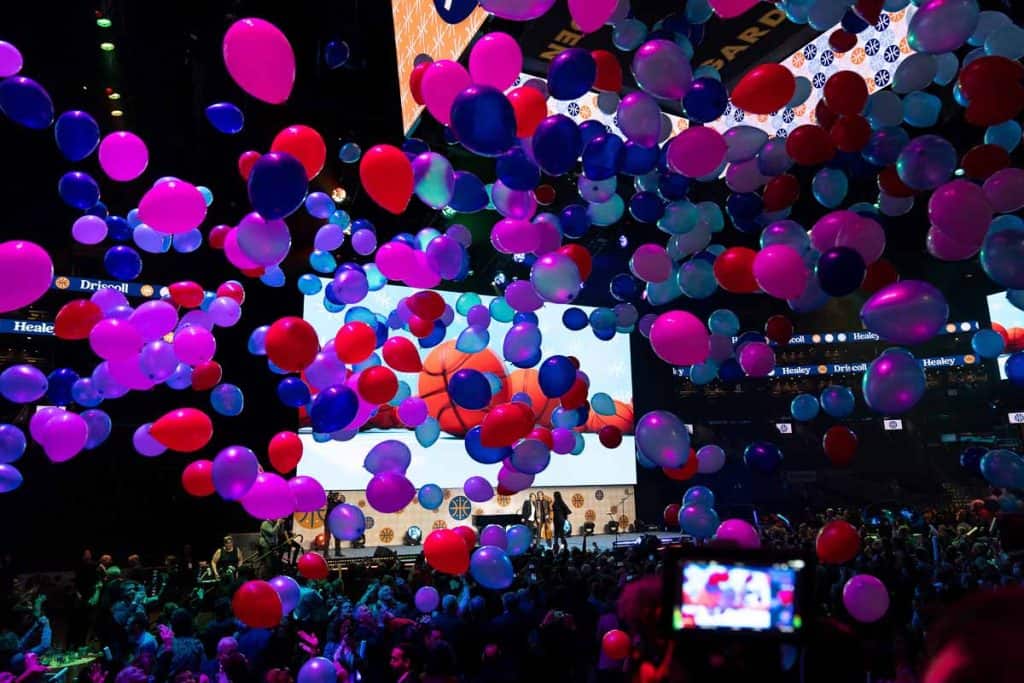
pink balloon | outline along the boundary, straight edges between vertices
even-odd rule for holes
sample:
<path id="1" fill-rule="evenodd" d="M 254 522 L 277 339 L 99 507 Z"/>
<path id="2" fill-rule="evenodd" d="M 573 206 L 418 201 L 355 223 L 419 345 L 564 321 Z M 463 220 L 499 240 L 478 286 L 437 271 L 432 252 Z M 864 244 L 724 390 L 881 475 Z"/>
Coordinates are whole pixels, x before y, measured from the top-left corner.
<path id="1" fill-rule="evenodd" d="M 928 214 L 932 226 L 954 241 L 966 245 L 981 245 L 992 219 L 992 210 L 984 190 L 974 183 L 961 179 L 956 179 L 936 188 L 929 199 Z"/>
<path id="2" fill-rule="evenodd" d="M 618 0 L 568 0 L 568 5 L 572 18 L 584 33 L 591 33 L 598 30 L 611 18 L 618 4 Z"/>
<path id="3" fill-rule="evenodd" d="M 523 64 L 523 56 L 517 41 L 504 32 L 493 32 L 483 36 L 471 49 L 469 60 L 469 73 L 474 83 L 488 85 L 503 91 L 512 86 L 522 70 Z"/>
<path id="4" fill-rule="evenodd" d="M 216 351 L 216 340 L 210 331 L 202 327 L 192 325 L 182 328 L 174 335 L 173 344 L 175 353 L 180 361 L 193 366 L 203 363 L 212 359 Z"/>
<path id="5" fill-rule="evenodd" d="M 288 487 L 294 499 L 294 512 L 316 512 L 325 507 L 327 503 L 326 493 L 322 486 L 315 478 L 301 475 L 295 477 L 288 481 Z"/>
<path id="6" fill-rule="evenodd" d="M 34 302 L 47 292 L 53 280 L 53 264 L 48 252 L 35 243 L 27 241 L 10 241 L 0 243 L 0 271 L 3 275 L 4 284 L 0 289 L 0 313 L 16 310 Z"/>
<path id="7" fill-rule="evenodd" d="M 133 180 L 141 175 L 147 167 L 149 158 L 148 150 L 143 140 L 133 133 L 125 131 L 109 133 L 101 142 L 99 146 L 99 160 L 101 168 L 112 180 L 124 182 Z"/>
<path id="8" fill-rule="evenodd" d="M 401 280 L 414 268 L 416 263 L 413 249 L 403 242 L 393 242 L 382 245 L 376 252 L 375 261 L 382 274 L 388 279 Z"/>
<path id="9" fill-rule="evenodd" d="M 287 256 L 291 246 L 291 235 L 288 225 L 281 219 L 266 220 L 256 212 L 252 212 L 241 220 L 234 233 L 238 248 L 247 259 L 261 266 L 277 265 Z"/>
<path id="10" fill-rule="evenodd" d="M 707 359 L 710 347 L 709 334 L 703 322 L 692 314 L 684 311 L 669 311 L 658 316 L 651 327 L 650 334 L 651 345 L 656 354 L 665 361 L 673 365 L 684 366 L 702 363 Z"/>
<path id="11" fill-rule="evenodd" d="M 64 408 L 55 406 L 41 406 L 29 419 L 29 433 L 32 439 L 38 443 L 42 444 L 46 433 L 44 429 L 45 425 L 49 420 L 58 415 L 66 411 Z"/>
<path id="12" fill-rule="evenodd" d="M 775 355 L 771 346 L 763 342 L 747 342 L 741 347 L 738 356 L 739 363 L 745 374 L 750 377 L 767 377 L 775 367 Z"/>
<path id="13" fill-rule="evenodd" d="M 151 389 L 156 383 L 143 372 L 138 356 L 131 356 L 125 358 L 108 360 L 107 366 L 110 374 L 116 382 L 132 390 L 143 391 Z"/>
<path id="14" fill-rule="evenodd" d="M 753 264 L 754 277 L 761 289 L 772 296 L 781 299 L 793 299 L 799 297 L 805 290 L 810 273 L 800 254 L 790 246 L 779 244 L 767 246 L 756 254 Z"/>
<path id="15" fill-rule="evenodd" d="M 983 190 L 993 210 L 999 213 L 1007 213 L 1019 210 L 1024 206 L 1024 169 L 1009 167 L 1000 170 L 992 174 L 984 183 Z"/>
<path id="16" fill-rule="evenodd" d="M 722 522 L 719 526 L 714 538 L 718 540 L 730 542 L 737 547 L 745 549 L 759 549 L 761 544 L 758 531 L 754 526 L 742 519 L 729 519 Z"/>
<path id="17" fill-rule="evenodd" d="M 718 169 L 725 157 L 727 150 L 726 142 L 719 132 L 707 126 L 693 126 L 683 131 L 670 141 L 667 154 L 668 164 L 672 170 L 685 176 L 696 178 L 705 176 Z"/>
<path id="18" fill-rule="evenodd" d="M 948 261 L 957 261 L 969 259 L 976 255 L 980 250 L 980 244 L 964 244 L 951 239 L 943 232 L 932 226 L 928 232 L 926 246 L 928 253 L 939 260 Z"/>
<path id="19" fill-rule="evenodd" d="M 860 216 L 853 211 L 845 210 L 838 210 L 826 214 L 815 223 L 810 232 L 811 243 L 814 249 L 822 253 L 837 246 L 837 241 L 840 230 L 845 227 L 855 225 L 859 222 Z"/>
<path id="20" fill-rule="evenodd" d="M 882 618 L 888 610 L 890 600 L 887 589 L 879 579 L 871 575 L 865 574 L 859 574 L 849 579 L 843 587 L 842 598 L 844 605 L 851 616 L 858 621 L 865 623 L 873 622 Z"/>
<path id="21" fill-rule="evenodd" d="M 851 248 L 859 253 L 866 264 L 871 264 L 878 260 L 884 252 L 886 241 L 884 230 L 879 223 L 870 218 L 858 216 L 859 220 L 841 227 L 836 238 L 836 246 L 841 246 Z"/>
<path id="22" fill-rule="evenodd" d="M 426 107 L 436 120 L 445 125 L 450 125 L 450 112 L 455 98 L 464 89 L 473 83 L 470 75 L 462 65 L 450 60 L 440 60 L 434 62 L 425 70 L 421 83 L 421 90 Z"/>
<path id="23" fill-rule="evenodd" d="M 246 18 L 237 21 L 229 28 L 224 37 L 222 47 L 223 58 L 230 76 L 245 92 L 258 99 L 271 104 L 281 104 L 289 98 L 294 83 L 296 71 L 294 52 L 286 36 L 274 24 L 258 18 Z"/>
<path id="24" fill-rule="evenodd" d="M 538 234 L 538 245 L 533 249 L 533 253 L 538 256 L 542 255 L 559 248 L 562 244 L 562 234 L 557 226 L 543 216 L 539 216 L 534 218 L 532 222 L 536 227 Z"/>
<path id="25" fill-rule="evenodd" d="M 88 438 L 88 426 L 84 419 L 78 414 L 66 411 L 62 411 L 45 422 L 41 429 L 41 444 L 47 457 L 53 462 L 64 462 L 78 454 L 84 447 Z"/>
<path id="26" fill-rule="evenodd" d="M 96 355 L 106 360 L 136 357 L 142 347 L 144 340 L 142 336 L 130 322 L 113 318 L 105 318 L 94 325 L 89 334 L 90 347 Z"/>
<path id="27" fill-rule="evenodd" d="M 491 233 L 491 243 L 497 251 L 507 254 L 526 253 L 532 252 L 539 247 L 541 229 L 538 225 L 527 220 L 505 218 L 494 224 Z"/>
<path id="28" fill-rule="evenodd" d="M 489 12 L 501 18 L 516 21 L 525 21 L 537 18 L 546 13 L 554 5 L 555 0 L 480 0 L 480 5 Z"/>
<path id="29" fill-rule="evenodd" d="M 179 234 L 197 228 L 205 218 L 207 209 L 203 196 L 195 186 L 187 182 L 179 180 L 168 180 L 159 183 L 146 192 L 139 203 L 138 209 L 140 220 L 155 230 L 170 234 Z"/>
<path id="30" fill-rule="evenodd" d="M 430 289 L 436 287 L 440 282 L 440 276 L 431 264 L 424 252 L 420 251 L 414 251 L 412 256 L 413 262 L 411 271 L 405 275 L 404 280 L 409 286 L 422 289 Z"/>
<path id="31" fill-rule="evenodd" d="M 240 501 L 246 512 L 257 519 L 268 520 L 279 519 L 291 515 L 294 511 L 294 499 L 289 487 L 288 482 L 279 475 L 271 472 L 261 472 L 257 476 L 255 481 Z"/>
<path id="32" fill-rule="evenodd" d="M 630 270 L 638 278 L 650 283 L 662 283 L 672 275 L 672 261 L 664 247 L 656 244 L 643 244 L 636 248 L 630 260 Z"/>
<path id="33" fill-rule="evenodd" d="M 709 0 L 709 4 L 718 16 L 727 19 L 737 17 L 755 6 L 761 1 L 759 0 Z"/>

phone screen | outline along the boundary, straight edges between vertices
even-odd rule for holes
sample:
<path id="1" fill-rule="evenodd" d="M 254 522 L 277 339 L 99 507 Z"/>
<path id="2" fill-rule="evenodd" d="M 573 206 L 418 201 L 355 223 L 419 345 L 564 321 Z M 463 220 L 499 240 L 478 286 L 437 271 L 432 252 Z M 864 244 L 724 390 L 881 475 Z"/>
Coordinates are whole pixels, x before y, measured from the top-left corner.
<path id="1" fill-rule="evenodd" d="M 689 629 L 793 633 L 803 627 L 796 598 L 798 576 L 804 567 L 803 559 L 764 565 L 700 560 L 683 562 L 679 604 L 674 614 L 673 625 L 676 631 Z"/>

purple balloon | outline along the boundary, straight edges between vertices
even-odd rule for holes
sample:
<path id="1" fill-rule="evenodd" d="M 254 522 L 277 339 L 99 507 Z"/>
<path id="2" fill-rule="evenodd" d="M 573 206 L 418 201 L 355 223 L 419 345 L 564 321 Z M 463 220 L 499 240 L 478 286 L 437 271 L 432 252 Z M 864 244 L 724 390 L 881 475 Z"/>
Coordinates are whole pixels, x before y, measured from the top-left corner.
<path id="1" fill-rule="evenodd" d="M 617 110 L 617 120 L 620 129 L 628 139 L 644 147 L 653 147 L 657 145 L 661 137 L 662 113 L 659 106 L 653 97 L 642 91 L 628 93 L 619 103 Z"/>
<path id="2" fill-rule="evenodd" d="M 98 244 L 106 238 L 108 230 L 106 223 L 102 218 L 92 215 L 84 215 L 76 220 L 72 226 L 72 237 L 81 244 L 92 245 Z"/>
<path id="3" fill-rule="evenodd" d="M 304 663 L 300 669 L 297 678 L 297 683 L 335 683 L 338 677 L 336 668 L 333 662 L 325 657 L 318 656 L 311 658 Z"/>
<path id="4" fill-rule="evenodd" d="M 876 412 L 888 415 L 906 412 L 918 402 L 926 390 L 926 381 L 923 368 L 916 358 L 907 350 L 900 348 L 893 348 L 885 350 L 869 365 L 863 376 L 862 387 L 865 400 L 869 407 Z"/>
<path id="5" fill-rule="evenodd" d="M 775 353 L 771 346 L 762 342 L 749 342 L 742 345 L 739 352 L 739 364 L 748 377 L 767 377 L 775 368 Z"/>
<path id="6" fill-rule="evenodd" d="M 373 230 L 367 229 L 359 229 L 352 234 L 351 241 L 352 246 L 356 253 L 364 256 L 371 254 L 376 250 L 377 244 L 376 234 Z"/>
<path id="7" fill-rule="evenodd" d="M 505 298 L 508 304 L 515 310 L 519 312 L 531 312 L 537 310 L 543 305 L 543 301 L 538 295 L 532 284 L 528 281 L 524 280 L 516 280 L 509 284 L 505 291 Z"/>
<path id="8" fill-rule="evenodd" d="M 402 401 L 398 407 L 398 415 L 403 424 L 409 427 L 415 427 L 423 423 L 428 414 L 428 410 L 426 402 L 422 399 L 416 396 L 412 396 Z"/>
<path id="9" fill-rule="evenodd" d="M 514 446 L 512 455 L 508 461 L 512 468 L 525 474 L 534 475 L 546 469 L 550 462 L 550 452 L 545 443 L 537 439 L 525 438 Z"/>
<path id="10" fill-rule="evenodd" d="M 286 615 L 292 612 L 298 604 L 301 595 L 301 591 L 297 582 L 289 576 L 282 575 L 272 578 L 269 582 L 272 587 L 278 595 L 281 601 L 282 607 L 282 613 Z"/>
<path id="11" fill-rule="evenodd" d="M 498 478 L 499 485 L 503 488 L 513 492 L 518 492 L 529 488 L 533 485 L 534 479 L 534 475 L 520 472 L 505 463 L 499 471 Z"/>
<path id="12" fill-rule="evenodd" d="M 842 595 L 843 603 L 850 615 L 858 621 L 865 623 L 873 622 L 882 618 L 888 610 L 890 600 L 887 589 L 879 579 L 871 575 L 865 574 L 859 574 L 849 579 L 843 587 Z"/>
<path id="13" fill-rule="evenodd" d="M 565 428 L 556 428 L 551 431 L 553 446 L 553 451 L 558 454 L 566 454 L 571 452 L 575 446 L 575 431 Z"/>
<path id="14" fill-rule="evenodd" d="M 880 289 L 866 301 L 860 312 L 861 321 L 868 330 L 893 343 L 910 345 L 923 343 L 931 339 L 942 330 L 947 321 L 949 310 L 944 295 L 931 284 L 918 280 L 903 280 Z"/>
<path id="15" fill-rule="evenodd" d="M 89 450 L 95 448 L 104 442 L 111 433 L 112 423 L 110 418 L 105 411 L 98 409 L 89 409 L 81 413 L 81 416 L 86 423 L 88 428 L 88 437 L 84 449 Z"/>
<path id="16" fill-rule="evenodd" d="M 132 442 L 135 449 L 139 454 L 145 457 L 156 457 L 162 455 L 167 449 L 163 445 L 150 435 L 149 430 L 153 423 L 146 423 L 139 426 L 135 431 L 132 438 Z"/>
<path id="17" fill-rule="evenodd" d="M 48 458 L 53 462 L 64 462 L 78 454 L 85 446 L 88 439 L 88 426 L 85 420 L 79 414 L 62 411 L 49 419 L 42 425 L 40 442 Z"/>
<path id="18" fill-rule="evenodd" d="M 444 279 L 450 280 L 458 277 L 463 267 L 464 255 L 464 248 L 454 239 L 446 235 L 440 235 L 432 239 L 428 244 L 425 251 L 428 265 Z"/>
<path id="19" fill-rule="evenodd" d="M 226 500 L 240 500 L 246 495 L 256 480 L 259 473 L 259 464 L 256 455 L 248 448 L 236 445 L 227 447 L 219 452 L 213 461 L 212 474 L 215 489 L 220 496 Z"/>
<path id="20" fill-rule="evenodd" d="M 327 528 L 333 536 L 342 540 L 355 541 L 365 534 L 365 516 L 359 507 L 349 504 L 341 504 L 334 507 L 328 515 L 325 523 Z"/>
<path id="21" fill-rule="evenodd" d="M 128 305 L 128 300 L 119 290 L 111 288 L 103 288 L 98 290 L 90 297 L 90 301 L 96 304 L 105 315 L 110 310 L 118 306 Z"/>
<path id="22" fill-rule="evenodd" d="M 146 342 L 162 339 L 165 335 L 174 330 L 178 322 L 178 314 L 176 308 L 170 303 L 160 300 L 143 302 L 132 312 L 129 321 Z"/>
<path id="23" fill-rule="evenodd" d="M 395 472 L 384 472 L 373 477 L 367 486 L 366 493 L 367 502 L 377 511 L 385 514 L 398 512 L 408 505 L 414 498 L 416 491 L 412 483 L 402 474 Z"/>
<path id="24" fill-rule="evenodd" d="M 440 601 L 440 597 L 437 589 L 432 586 L 423 586 L 417 590 L 414 599 L 415 606 L 419 612 L 426 614 L 431 613 L 438 605 Z"/>
<path id="25" fill-rule="evenodd" d="M 294 499 L 294 511 L 305 513 L 316 512 L 323 508 L 327 505 L 327 498 L 325 490 L 315 478 L 301 475 L 288 480 L 288 487 Z"/>
<path id="26" fill-rule="evenodd" d="M 489 524 L 480 532 L 479 541 L 480 546 L 493 546 L 501 548 L 503 550 L 507 549 L 507 538 L 505 529 L 501 526 L 496 524 Z"/>
<path id="27" fill-rule="evenodd" d="M 294 511 L 294 500 L 289 488 L 288 482 L 278 474 L 270 472 L 260 472 L 249 489 L 241 499 L 241 503 L 246 512 L 257 519 L 268 520 L 280 519 L 291 515 Z"/>
<path id="28" fill-rule="evenodd" d="M 376 475 L 386 472 L 395 472 L 403 475 L 410 465 L 412 456 L 409 447 L 401 441 L 391 439 L 379 443 L 372 447 L 364 459 L 364 468 L 372 474 Z"/>
<path id="29" fill-rule="evenodd" d="M 281 219 L 275 219 L 267 220 L 257 213 L 253 212 L 244 217 L 237 227 L 237 234 L 238 246 L 244 255 L 256 263 L 264 266 L 279 264 L 287 255 L 291 246 L 291 235 L 287 224 Z"/>
<path id="30" fill-rule="evenodd" d="M 465 482 L 463 488 L 465 494 L 471 501 L 482 503 L 491 500 L 494 496 L 494 489 L 486 478 L 479 476 L 471 476 Z"/>
<path id="31" fill-rule="evenodd" d="M 36 367 L 24 363 L 6 368 L 0 375 L 0 394 L 6 399 L 14 403 L 29 403 L 39 399 L 46 394 L 48 387 L 48 381 L 46 375 Z"/>

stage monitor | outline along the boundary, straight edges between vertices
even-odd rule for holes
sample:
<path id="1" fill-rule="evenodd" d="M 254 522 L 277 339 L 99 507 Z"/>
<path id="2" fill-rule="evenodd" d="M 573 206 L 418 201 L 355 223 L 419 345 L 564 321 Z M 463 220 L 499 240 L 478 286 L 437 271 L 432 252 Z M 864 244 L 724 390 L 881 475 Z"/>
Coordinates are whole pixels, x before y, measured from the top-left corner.
<path id="1" fill-rule="evenodd" d="M 1006 379 L 1005 364 L 1009 354 L 1024 349 L 1024 312 L 1013 305 L 1007 298 L 1006 292 L 999 292 L 987 296 L 987 302 L 992 328 L 1004 335 L 1007 340 L 1005 353 L 997 358 L 999 371 L 1001 379 Z"/>
<path id="2" fill-rule="evenodd" d="M 316 477 L 327 490 L 364 490 L 372 475 L 363 468 L 364 455 L 376 444 L 394 438 L 407 444 L 414 455 L 407 476 L 416 487 L 432 482 L 442 487 L 461 487 L 469 476 L 482 475 L 495 484 L 500 464 L 486 465 L 474 461 L 465 450 L 463 436 L 474 424 L 466 424 L 464 411 L 456 411 L 448 396 L 445 377 L 455 368 L 467 366 L 497 375 L 507 396 L 520 392 L 529 394 L 534 406 L 545 404 L 539 423 L 550 427 L 550 415 L 557 402 L 543 396 L 537 383 L 536 367 L 522 370 L 503 361 L 502 342 L 511 324 L 492 320 L 489 327 L 490 342 L 483 351 L 470 355 L 454 349 L 456 339 L 466 327 L 466 319 L 457 313 L 442 342 L 431 349 L 419 349 L 424 368 L 420 373 L 397 372 L 399 379 L 407 383 L 413 394 L 427 397 L 430 414 L 441 422 L 442 432 L 438 441 L 428 448 L 420 447 L 413 431 L 401 426 L 393 407 L 385 406 L 350 441 L 317 443 L 308 429 L 300 433 L 305 450 L 297 473 Z M 603 392 L 601 412 L 593 408 L 583 431 L 584 450 L 578 455 L 552 453 L 549 467 L 535 477 L 535 487 L 629 485 L 637 482 L 633 430 L 632 384 L 629 335 L 619 333 L 609 341 L 598 340 L 588 328 L 572 332 L 561 323 L 566 306 L 547 304 L 536 312 L 546 355 L 557 353 L 575 356 L 590 379 L 589 397 Z M 328 313 L 320 296 L 307 296 L 302 316 L 314 326 L 322 344 L 333 337 L 345 319 L 345 313 Z M 359 305 L 386 317 L 400 301 L 418 290 L 390 285 L 369 294 Z M 600 443 L 597 431 L 607 423 L 621 428 L 625 435 L 619 447 L 611 450 Z M 454 310 L 460 293 L 439 292 Z M 403 329 L 389 332 L 415 341 L 415 336 Z M 481 296 L 482 303 L 487 306 L 495 297 Z M 579 307 L 589 315 L 593 308 Z"/>

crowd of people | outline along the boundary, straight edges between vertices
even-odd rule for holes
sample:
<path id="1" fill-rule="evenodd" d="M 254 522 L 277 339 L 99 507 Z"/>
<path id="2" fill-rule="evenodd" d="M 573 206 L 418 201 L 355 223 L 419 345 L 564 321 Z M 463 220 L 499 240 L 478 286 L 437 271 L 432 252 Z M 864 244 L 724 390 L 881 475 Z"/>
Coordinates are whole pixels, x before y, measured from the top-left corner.
<path id="1" fill-rule="evenodd" d="M 30 683 L 54 676 L 57 666 L 45 666 L 58 641 L 64 651 L 98 653 L 73 672 L 79 683 L 199 683 L 291 683 L 312 655 L 333 661 L 338 681 L 496 682 L 526 680 L 574 682 L 708 680 L 693 673 L 708 668 L 720 670 L 720 681 L 745 672 L 770 680 L 827 680 L 889 680 L 902 682 L 952 680 L 921 678 L 930 639 L 950 605 L 970 594 L 995 595 L 1019 586 L 1024 562 L 1004 551 L 988 510 L 978 507 L 898 514 L 829 510 L 795 521 L 780 517 L 760 520 L 763 547 L 813 557 L 816 531 L 830 519 L 847 519 L 861 531 L 861 551 L 854 561 L 842 566 L 817 564 L 808 632 L 799 657 L 765 653 L 766 643 L 724 638 L 670 644 L 673 639 L 664 627 L 663 556 L 650 541 L 625 550 L 596 547 L 557 552 L 543 541 L 516 560 L 516 582 L 506 591 L 483 590 L 469 577 L 453 577 L 432 571 L 420 556 L 410 563 L 396 558 L 350 564 L 324 581 L 299 580 L 302 592 L 296 608 L 274 629 L 248 628 L 233 617 L 231 595 L 255 573 L 228 536 L 211 563 L 170 555 L 159 568 L 145 568 L 138 556 L 126 557 L 122 567 L 108 555 L 84 554 L 75 573 L 73 602 L 50 621 L 44 597 L 25 583 L 6 586 L 0 650 L 0 680 Z M 856 624 L 844 611 L 840 591 L 854 573 L 869 573 L 883 580 L 892 597 L 888 614 L 876 624 Z M 602 635 L 613 629 L 623 629 L 632 636 L 632 655 L 612 660 L 601 648 Z M 415 609 L 415 591 L 430 584 L 442 595 L 437 609 L 426 615 Z"/>

